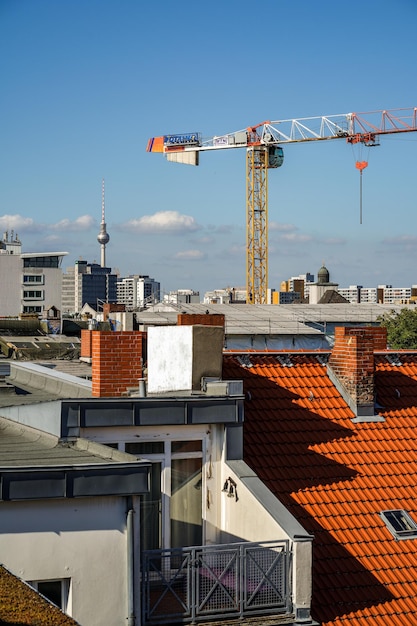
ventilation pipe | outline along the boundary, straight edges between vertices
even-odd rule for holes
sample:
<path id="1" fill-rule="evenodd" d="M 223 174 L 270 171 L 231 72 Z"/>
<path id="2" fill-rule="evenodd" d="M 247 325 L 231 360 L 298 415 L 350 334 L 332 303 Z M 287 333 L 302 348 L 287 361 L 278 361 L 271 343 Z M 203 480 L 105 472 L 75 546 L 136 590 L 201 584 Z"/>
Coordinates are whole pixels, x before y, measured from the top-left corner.
<path id="1" fill-rule="evenodd" d="M 135 626 L 136 622 L 134 596 L 134 535 L 133 520 L 134 512 L 131 496 L 127 500 L 126 538 L 127 540 L 127 600 L 128 604 L 127 609 L 128 609 L 127 626 Z"/>

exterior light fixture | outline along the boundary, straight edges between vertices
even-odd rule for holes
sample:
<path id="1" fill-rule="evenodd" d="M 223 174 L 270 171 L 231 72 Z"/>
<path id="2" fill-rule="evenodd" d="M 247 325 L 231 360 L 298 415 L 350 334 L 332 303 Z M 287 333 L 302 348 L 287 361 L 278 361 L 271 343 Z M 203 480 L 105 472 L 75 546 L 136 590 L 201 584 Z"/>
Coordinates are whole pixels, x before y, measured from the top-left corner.
<path id="1" fill-rule="evenodd" d="M 234 498 L 236 502 L 239 500 L 237 492 L 237 485 L 235 481 L 230 477 L 228 477 L 224 484 L 222 491 L 223 492 L 227 493 L 227 497 L 232 498 Z"/>

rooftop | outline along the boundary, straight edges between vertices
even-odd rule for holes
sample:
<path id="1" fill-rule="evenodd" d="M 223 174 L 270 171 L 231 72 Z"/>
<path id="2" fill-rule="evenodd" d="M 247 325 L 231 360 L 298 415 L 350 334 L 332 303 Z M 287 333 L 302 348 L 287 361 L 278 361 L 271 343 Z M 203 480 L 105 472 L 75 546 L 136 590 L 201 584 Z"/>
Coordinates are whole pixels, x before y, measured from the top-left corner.
<path id="1" fill-rule="evenodd" d="M 393 310 L 400 310 L 408 305 L 398 306 L 379 304 L 353 304 L 347 303 L 314 304 L 264 305 L 228 304 L 192 304 L 168 305 L 163 303 L 156 305 L 136 314 L 140 324 L 149 325 L 176 325 L 178 313 L 196 314 L 200 315 L 205 313 L 225 315 L 226 329 L 226 334 L 304 334 L 317 335 L 321 332 L 314 326 L 329 323 L 375 323 L 378 317 Z"/>
<path id="2" fill-rule="evenodd" d="M 328 377 L 326 359 L 321 355 L 302 354 L 280 355 L 250 354 L 225 356 L 223 376 L 229 379 L 243 379 L 245 396 L 244 459 L 314 538 L 312 616 L 326 626 L 401 625 L 415 623 L 417 592 L 417 538 L 396 539 L 381 516 L 383 510 L 405 510 L 417 524 L 416 478 L 417 474 L 417 438 L 415 426 L 417 418 L 417 353 L 380 353 L 375 356 L 377 408 L 384 421 L 355 423 L 353 413 Z"/>
<path id="3" fill-rule="evenodd" d="M 26 625 L 31 626 L 35 625 L 40 626 L 77 626 L 78 622 L 62 612 L 58 607 L 50 603 L 27 584 L 17 577 L 12 574 L 4 567 L 0 565 L 0 624 L 11 626 L 22 626 Z"/>

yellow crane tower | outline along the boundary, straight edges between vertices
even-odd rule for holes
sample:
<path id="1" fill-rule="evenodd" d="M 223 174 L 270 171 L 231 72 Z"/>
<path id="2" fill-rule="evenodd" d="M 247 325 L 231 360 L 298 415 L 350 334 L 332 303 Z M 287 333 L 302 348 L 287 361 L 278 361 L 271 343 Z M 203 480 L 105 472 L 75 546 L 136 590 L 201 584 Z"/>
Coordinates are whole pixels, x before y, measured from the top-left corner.
<path id="1" fill-rule="evenodd" d="M 369 146 L 379 145 L 379 136 L 384 135 L 417 131 L 417 108 L 383 110 L 364 113 L 353 113 L 266 122 L 237 131 L 204 139 L 200 133 L 174 134 L 151 138 L 147 145 L 147 152 L 163 153 L 169 161 L 199 166 L 199 152 L 223 149 L 246 148 L 246 280 L 247 302 L 253 304 L 265 304 L 267 300 L 268 276 L 268 170 L 280 167 L 284 158 L 282 144 L 293 143 L 301 143 L 334 139 L 345 139 L 348 143 Z M 361 191 L 363 170 L 367 165 L 367 161 L 357 161 L 356 166 L 360 173 Z"/>

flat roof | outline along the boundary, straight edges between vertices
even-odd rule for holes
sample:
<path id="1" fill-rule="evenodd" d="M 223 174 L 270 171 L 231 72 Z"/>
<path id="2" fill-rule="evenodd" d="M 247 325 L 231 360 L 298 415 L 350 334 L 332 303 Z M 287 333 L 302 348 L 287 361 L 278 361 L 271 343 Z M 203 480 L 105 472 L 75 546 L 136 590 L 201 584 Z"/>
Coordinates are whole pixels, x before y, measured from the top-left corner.
<path id="1" fill-rule="evenodd" d="M 25 253 L 21 253 L 20 256 L 21 258 L 40 257 L 61 256 L 65 256 L 69 254 L 68 252 L 62 251 L 60 252 L 39 252 Z"/>
<path id="2" fill-rule="evenodd" d="M 134 456 L 102 444 L 79 438 L 68 441 L 61 441 L 58 437 L 23 424 L 0 417 L 0 501 L 107 496 L 121 496 L 148 493 L 150 464 L 140 461 Z"/>
<path id="3" fill-rule="evenodd" d="M 415 305 L 369 304 L 352 304 L 348 303 L 318 304 L 259 305 L 243 304 L 196 304 L 180 303 L 176 305 L 161 303 L 140 312 L 136 312 L 136 317 L 139 324 L 148 325 L 175 325 L 179 314 L 184 313 L 201 315 L 206 313 L 213 314 L 223 314 L 225 318 L 225 335 L 252 335 L 256 334 L 281 335 L 289 334 L 320 335 L 324 331 L 313 325 L 360 323 L 364 324 L 375 323 L 380 315 L 405 308 L 417 309 Z"/>

